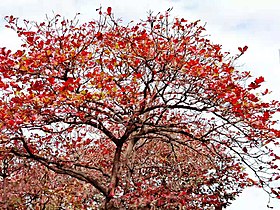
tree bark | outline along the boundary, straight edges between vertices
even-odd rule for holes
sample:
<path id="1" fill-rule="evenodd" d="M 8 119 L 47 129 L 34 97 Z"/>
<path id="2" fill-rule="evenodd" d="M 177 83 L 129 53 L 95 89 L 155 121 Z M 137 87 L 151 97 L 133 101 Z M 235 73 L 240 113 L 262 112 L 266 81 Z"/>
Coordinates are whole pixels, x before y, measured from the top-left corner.
<path id="1" fill-rule="evenodd" d="M 105 209 L 109 209 L 109 205 L 110 200 L 114 197 L 115 193 L 115 190 L 117 186 L 118 182 L 118 177 L 121 164 L 120 157 L 121 159 L 121 155 L 122 145 L 124 144 L 119 144 L 116 149 L 115 152 L 113 163 L 113 166 L 111 175 L 111 179 L 108 191 L 108 196 L 106 197 L 105 204 Z"/>

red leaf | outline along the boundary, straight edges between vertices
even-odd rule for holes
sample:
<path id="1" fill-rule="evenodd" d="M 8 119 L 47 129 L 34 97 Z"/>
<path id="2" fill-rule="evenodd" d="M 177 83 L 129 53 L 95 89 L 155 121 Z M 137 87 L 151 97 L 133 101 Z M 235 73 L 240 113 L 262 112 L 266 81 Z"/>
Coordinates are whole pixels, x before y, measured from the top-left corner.
<path id="1" fill-rule="evenodd" d="M 142 78 L 142 74 L 141 73 L 137 73 L 135 76 L 137 77 L 135 78 L 139 78 L 137 79 Z"/>
<path id="2" fill-rule="evenodd" d="M 251 82 L 253 83 L 250 83 L 248 87 L 250 87 L 247 89 L 252 90 L 250 89 L 255 89 L 261 86 L 257 83 L 255 82 Z"/>
<path id="3" fill-rule="evenodd" d="M 259 84 L 263 82 L 264 82 L 264 77 L 260 76 L 260 77 L 255 79 L 255 83 Z"/>
<path id="4" fill-rule="evenodd" d="M 269 90 L 267 89 L 261 94 L 264 95 L 265 95 L 269 93 Z"/>
<path id="5" fill-rule="evenodd" d="M 241 53 L 242 55 L 248 48 L 248 46 L 244 46 L 243 48 L 239 47 L 238 48 L 238 49 Z"/>
<path id="6" fill-rule="evenodd" d="M 269 112 L 266 111 L 265 113 L 264 111 L 263 120 L 266 121 L 270 118 L 270 116 Z"/>
<path id="7" fill-rule="evenodd" d="M 19 57 L 21 57 L 24 53 L 25 52 L 21 50 L 17 50 L 16 54 L 15 55 Z"/>
<path id="8" fill-rule="evenodd" d="M 54 83 L 55 79 L 56 78 L 51 77 L 51 78 L 46 79 L 52 84 L 56 83 L 55 82 Z"/>
<path id="9" fill-rule="evenodd" d="M 13 120 L 9 120 L 8 123 L 11 127 L 12 126 L 15 124 L 15 121 Z"/>
<path id="10" fill-rule="evenodd" d="M 271 189 L 271 192 L 276 195 L 279 195 L 278 192 L 273 189 Z"/>
<path id="11" fill-rule="evenodd" d="M 32 36 L 28 37 L 27 38 L 27 42 L 32 43 L 33 43 L 34 37 Z"/>
<path id="12" fill-rule="evenodd" d="M 90 144 L 91 143 L 91 139 L 87 138 L 89 139 L 86 139 L 85 144 L 86 145 Z"/>
<path id="13" fill-rule="evenodd" d="M 248 97 L 248 99 L 254 102 L 258 102 L 260 100 L 253 94 L 249 94 Z"/>
<path id="14" fill-rule="evenodd" d="M 246 153 L 248 152 L 247 148 L 245 147 L 244 146 L 242 150 Z"/>
<path id="15" fill-rule="evenodd" d="M 108 15 L 110 16 L 112 11 L 112 8 L 110 7 L 108 7 L 107 10 Z"/>
<path id="16" fill-rule="evenodd" d="M 39 48 L 43 48 L 44 44 L 43 40 L 42 42 L 41 40 L 38 45 Z"/>
<path id="17" fill-rule="evenodd" d="M 96 36 L 97 40 L 102 40 L 103 36 L 101 32 L 97 32 Z"/>

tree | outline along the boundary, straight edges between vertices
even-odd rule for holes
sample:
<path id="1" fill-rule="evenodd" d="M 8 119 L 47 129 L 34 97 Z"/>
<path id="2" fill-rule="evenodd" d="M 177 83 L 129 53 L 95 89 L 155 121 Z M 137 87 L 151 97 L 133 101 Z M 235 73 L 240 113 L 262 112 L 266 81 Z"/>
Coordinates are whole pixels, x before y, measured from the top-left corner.
<path id="1" fill-rule="evenodd" d="M 149 208 L 174 209 L 180 207 L 184 209 L 220 209 L 226 206 L 246 187 L 254 185 L 262 187 L 273 197 L 279 197 L 279 190 L 273 183 L 280 178 L 277 162 L 280 158 L 273 149 L 279 142 L 280 133 L 276 126 L 274 114 L 279 112 L 279 101 L 265 102 L 261 95 L 267 95 L 270 91 L 261 89 L 264 78 L 260 77 L 252 80 L 249 72 L 240 72 L 233 66 L 237 60 L 248 48 L 239 48 L 240 53 L 235 56 L 222 52 L 220 45 L 211 43 L 204 34 L 205 29 L 197 23 L 177 18 L 170 20 L 169 12 L 148 16 L 147 20 L 134 24 L 122 25 L 120 20 L 115 19 L 109 7 L 105 13 L 99 9 L 100 19 L 78 25 L 77 17 L 71 20 L 64 19 L 58 15 L 41 23 L 25 21 L 22 27 L 18 20 L 12 16 L 7 17 L 8 27 L 16 31 L 23 41 L 21 49 L 14 52 L 2 48 L 0 58 L 0 78 L 1 98 L 0 102 L 1 156 L 2 167 L 1 178 L 3 185 L 1 196 L 3 206 L 13 208 L 37 207 L 41 208 L 54 207 L 63 209 L 67 207 L 115 209 L 151 209 Z M 257 177 L 253 180 L 246 172 L 247 168 Z"/>

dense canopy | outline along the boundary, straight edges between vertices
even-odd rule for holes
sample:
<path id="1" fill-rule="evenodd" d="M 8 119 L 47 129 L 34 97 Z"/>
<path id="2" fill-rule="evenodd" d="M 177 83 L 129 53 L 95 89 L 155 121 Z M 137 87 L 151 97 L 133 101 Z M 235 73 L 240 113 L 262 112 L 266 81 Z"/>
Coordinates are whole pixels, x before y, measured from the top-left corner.
<path id="1" fill-rule="evenodd" d="M 262 187 L 273 197 L 279 197 L 279 190 L 272 181 L 279 179 L 279 171 L 277 162 L 280 158 L 273 150 L 279 143 L 279 134 L 273 115 L 279 111 L 279 101 L 267 102 L 261 98 L 270 91 L 262 89 L 263 77 L 252 79 L 249 72 L 242 72 L 235 68 L 235 62 L 246 51 L 248 47 L 239 48 L 239 55 L 231 55 L 222 51 L 221 45 L 213 44 L 204 33 L 205 29 L 196 22 L 192 22 L 179 18 L 171 19 L 169 12 L 149 15 L 147 19 L 136 23 L 132 22 L 126 25 L 115 19 L 110 6 L 105 13 L 98 9 L 100 19 L 79 24 L 76 17 L 70 21 L 57 15 L 41 23 L 24 20 L 22 24 L 13 16 L 7 17 L 8 27 L 14 30 L 23 41 L 22 48 L 14 52 L 2 47 L 0 53 L 0 159 L 1 163 L 0 180 L 3 186 L 0 190 L 0 206 L 21 209 L 29 207 L 47 208 L 140 209 L 147 208 L 173 209 L 180 207 L 187 209 L 220 209 L 226 206 L 246 187 L 254 185 Z M 245 171 L 253 172 L 254 176 L 249 177 Z"/>

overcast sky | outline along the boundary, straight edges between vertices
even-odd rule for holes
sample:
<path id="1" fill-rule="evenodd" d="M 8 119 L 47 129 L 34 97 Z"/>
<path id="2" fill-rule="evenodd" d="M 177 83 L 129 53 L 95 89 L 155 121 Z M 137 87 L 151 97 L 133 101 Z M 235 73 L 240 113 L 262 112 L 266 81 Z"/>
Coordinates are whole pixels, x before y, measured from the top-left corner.
<path id="1" fill-rule="evenodd" d="M 43 20 L 46 14 L 58 13 L 67 17 L 72 17 L 80 11 L 82 20 L 88 20 L 96 17 L 95 9 L 102 5 L 103 9 L 111 6 L 116 17 L 121 17 L 124 21 L 144 19 L 147 14 L 147 11 L 162 12 L 173 6 L 173 16 L 182 17 L 189 20 L 196 20 L 200 19 L 202 23 L 206 23 L 207 34 L 211 35 L 210 39 L 217 44 L 223 44 L 223 51 L 229 51 L 234 54 L 238 52 L 237 48 L 247 45 L 249 48 L 245 55 L 239 60 L 239 64 L 245 69 L 251 71 L 254 76 L 264 76 L 266 81 L 265 86 L 273 91 L 271 97 L 280 101 L 280 59 L 279 55 L 280 43 L 280 0 L 138 0 L 105 0 L 101 1 L 93 0 L 0 0 L 0 47 L 5 46 L 11 49 L 16 49 L 19 45 L 19 41 L 14 33 L 4 28 L 5 21 L 2 19 L 7 15 L 14 15 L 22 19 Z M 247 189 L 227 210 L 244 210 L 248 209 L 257 210 L 265 210 L 268 200 L 267 195 L 260 189 Z M 274 201 L 275 209 L 280 209 L 280 201 Z"/>

